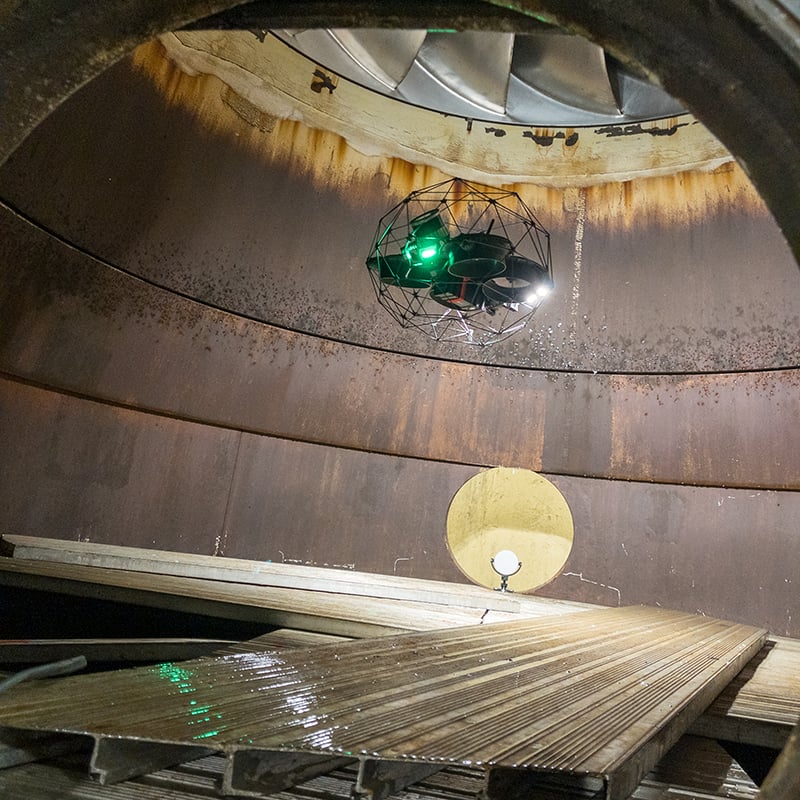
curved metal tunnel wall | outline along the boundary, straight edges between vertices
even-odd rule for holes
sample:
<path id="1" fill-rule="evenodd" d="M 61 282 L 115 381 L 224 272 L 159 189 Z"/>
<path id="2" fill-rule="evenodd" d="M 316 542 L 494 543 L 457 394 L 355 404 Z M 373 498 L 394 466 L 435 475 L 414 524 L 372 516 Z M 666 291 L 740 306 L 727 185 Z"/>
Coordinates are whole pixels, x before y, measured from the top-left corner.
<path id="1" fill-rule="evenodd" d="M 445 546 L 447 504 L 464 481 L 488 465 L 540 470 L 563 491 L 575 519 L 575 545 L 564 570 L 541 594 L 613 605 L 644 602 L 764 625 L 777 634 L 800 635 L 792 607 L 798 572 L 800 453 L 796 440 L 800 274 L 772 219 L 737 168 L 565 192 L 517 186 L 553 236 L 557 291 L 524 335 L 488 351 L 445 349 L 402 333 L 375 303 L 363 263 L 378 217 L 399 198 L 441 176 L 409 164 L 356 153 L 334 136 L 250 113 L 214 79 L 181 75 L 146 47 L 93 82 L 50 116 L 0 170 L 0 371 L 0 526 L 7 531 L 240 557 L 290 561 L 441 579 L 462 579 Z"/>

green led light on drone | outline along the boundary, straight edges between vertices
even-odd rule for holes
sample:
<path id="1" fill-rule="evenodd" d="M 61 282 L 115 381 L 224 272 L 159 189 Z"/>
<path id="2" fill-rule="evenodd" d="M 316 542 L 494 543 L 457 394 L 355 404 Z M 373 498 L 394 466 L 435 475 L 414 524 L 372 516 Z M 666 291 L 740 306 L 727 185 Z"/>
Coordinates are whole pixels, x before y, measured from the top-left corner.
<path id="1" fill-rule="evenodd" d="M 439 254 L 439 249 L 440 249 L 438 244 L 424 246 L 423 248 L 419 250 L 419 256 L 423 261 L 427 261 L 435 257 Z"/>
<path id="2" fill-rule="evenodd" d="M 429 237 L 419 240 L 412 236 L 407 241 L 403 247 L 402 252 L 407 261 L 413 266 L 432 266 L 441 260 L 445 242 L 439 239 Z"/>
<path id="3" fill-rule="evenodd" d="M 445 246 L 450 237 L 447 228 L 444 224 L 436 207 L 412 219 L 409 223 L 410 231 L 402 250 L 404 257 L 414 267 L 431 267 L 436 268 L 444 255 Z"/>

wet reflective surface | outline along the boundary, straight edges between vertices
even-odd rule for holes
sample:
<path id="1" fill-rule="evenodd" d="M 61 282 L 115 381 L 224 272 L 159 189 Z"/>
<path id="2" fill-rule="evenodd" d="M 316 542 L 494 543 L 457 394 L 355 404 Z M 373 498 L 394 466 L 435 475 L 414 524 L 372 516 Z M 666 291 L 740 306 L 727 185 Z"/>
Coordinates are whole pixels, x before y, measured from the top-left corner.
<path id="1" fill-rule="evenodd" d="M 277 750 L 491 767 L 529 768 L 601 775 L 622 767 L 705 690 L 716 694 L 763 643 L 764 632 L 747 626 L 673 612 L 635 607 L 585 612 L 553 619 L 529 620 L 344 643 L 288 652 L 239 654 L 22 686 L 0 697 L 0 718 L 9 726 L 198 745 L 226 750 Z M 693 719 L 681 720 L 684 730 Z"/>

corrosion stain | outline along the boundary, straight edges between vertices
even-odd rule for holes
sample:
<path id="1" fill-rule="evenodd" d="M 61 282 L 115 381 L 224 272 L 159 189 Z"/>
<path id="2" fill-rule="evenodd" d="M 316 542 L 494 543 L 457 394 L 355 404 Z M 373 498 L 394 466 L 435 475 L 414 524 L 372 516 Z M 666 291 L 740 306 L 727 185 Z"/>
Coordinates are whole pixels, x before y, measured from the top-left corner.
<path id="1" fill-rule="evenodd" d="M 170 60 L 160 42 L 154 41 L 141 46 L 134 51 L 131 61 L 134 69 L 152 83 L 166 104 L 186 110 L 210 134 L 228 139 L 236 148 L 245 148 L 256 159 L 268 166 L 281 166 L 291 172 L 306 176 L 316 183 L 339 191 L 343 200 L 353 206 L 365 203 L 364 195 L 352 190 L 353 184 L 363 182 L 363 175 L 388 175 L 389 189 L 405 195 L 422 185 L 438 182 L 448 177 L 436 169 L 383 155 L 365 155 L 351 147 L 345 138 L 335 133 L 311 127 L 297 120 L 278 117 L 261 109 L 215 76 L 187 74 Z M 326 88 L 323 80 L 319 88 L 321 92 Z"/>
<path id="2" fill-rule="evenodd" d="M 325 72 L 317 67 L 312 74 L 312 78 L 310 88 L 315 93 L 320 94 L 325 90 L 332 95 L 338 84 L 338 76 Z"/>
<path id="3" fill-rule="evenodd" d="M 385 171 L 388 175 L 388 188 L 398 200 L 423 186 L 439 182 L 445 179 L 445 175 L 434 168 L 421 165 L 416 165 L 402 159 L 392 158 L 387 158 Z"/>
<path id="4" fill-rule="evenodd" d="M 680 123 L 677 122 L 663 127 L 659 125 L 645 126 L 640 123 L 634 123 L 623 125 L 611 125 L 603 126 L 594 130 L 597 135 L 604 135 L 608 138 L 625 137 L 630 136 L 647 135 L 657 137 L 674 135 L 680 128 L 686 127 L 691 123 L 687 122 Z"/>
<path id="5" fill-rule="evenodd" d="M 622 183 L 622 187 L 623 201 L 626 208 L 630 208 L 632 206 L 633 198 L 633 190 L 632 181 L 626 181 Z"/>
<path id="6" fill-rule="evenodd" d="M 521 137 L 531 139 L 538 145 L 545 147 L 550 147 L 557 140 L 562 140 L 566 147 L 572 147 L 576 145 L 579 139 L 579 134 L 572 129 L 552 131 L 546 129 L 524 130 Z"/>
<path id="7" fill-rule="evenodd" d="M 630 230 L 648 225 L 688 227 L 727 213 L 755 218 L 769 217 L 769 212 L 747 177 L 738 165 L 727 164 L 714 171 L 686 171 L 666 176 L 651 177 L 587 187 L 587 219 L 592 225 L 611 230 Z"/>
<path id="8" fill-rule="evenodd" d="M 228 87 L 225 87 L 221 95 L 222 101 L 238 115 L 243 120 L 248 124 L 264 133 L 271 133 L 276 126 L 277 118 L 273 115 L 263 111 L 246 99 Z"/>
<path id="9" fill-rule="evenodd" d="M 246 148 L 254 158 L 270 167 L 279 166 L 338 192 L 343 202 L 354 208 L 364 206 L 368 193 L 353 191 L 354 186 L 364 184 L 364 176 L 385 176 L 388 192 L 401 197 L 420 187 L 450 177 L 437 170 L 383 154 L 364 155 L 348 144 L 345 138 L 335 133 L 312 128 L 297 120 L 273 117 L 247 101 L 215 76 L 186 74 L 167 57 L 160 42 L 152 42 L 137 48 L 132 57 L 134 67 L 151 80 L 168 104 L 183 106 L 209 133 L 229 139 L 237 148 Z M 630 230 L 647 225 L 690 226 L 713 215 L 728 212 L 756 217 L 770 214 L 740 168 L 729 165 L 712 172 L 687 172 L 590 187 L 587 197 L 587 222 L 612 230 Z M 533 128 L 521 131 L 523 136 L 545 151 L 557 142 L 559 158 L 576 153 L 581 137 L 577 129 Z M 620 134 L 655 136 L 671 135 L 687 122 L 671 119 L 655 124 L 629 126 Z M 560 193 L 547 208 L 561 208 L 563 197 Z M 488 135 L 499 135 L 502 127 L 483 127 Z M 458 152 L 447 155 L 455 164 Z M 526 196 L 537 192 L 525 186 Z M 338 102 L 334 93 L 331 103 Z"/>

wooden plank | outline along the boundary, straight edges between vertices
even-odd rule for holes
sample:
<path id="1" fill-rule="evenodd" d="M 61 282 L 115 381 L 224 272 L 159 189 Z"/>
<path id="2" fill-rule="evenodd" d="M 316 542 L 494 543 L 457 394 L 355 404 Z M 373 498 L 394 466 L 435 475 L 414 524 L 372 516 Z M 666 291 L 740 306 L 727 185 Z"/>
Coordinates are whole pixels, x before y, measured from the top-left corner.
<path id="1" fill-rule="evenodd" d="M 12 557 L 29 560 L 43 560 L 108 568 L 249 584 L 393 599 L 514 612 L 518 611 L 520 603 L 515 594 L 495 592 L 479 586 L 358 572 L 349 570 L 236 559 L 81 542 L 3 534 L 4 553 Z"/>
<path id="2" fill-rule="evenodd" d="M 516 615 L 461 608 L 447 608 L 441 605 L 373 598 L 367 603 L 362 597 L 187 578 L 41 561 L 0 558 L 0 584 L 160 608 L 166 608 L 198 614 L 262 623 L 267 627 L 284 627 L 356 638 L 377 636 L 393 633 L 474 625 L 483 621 L 507 619 Z"/>
<path id="3" fill-rule="evenodd" d="M 699 735 L 780 750 L 785 744 L 794 726 L 800 719 L 800 641 L 773 636 L 761 651 L 731 682 L 692 727 L 692 732 Z"/>
<path id="4" fill-rule="evenodd" d="M 90 662 L 150 662 L 170 660 L 183 660 L 212 654 L 228 647 L 233 647 L 239 643 L 228 640 L 191 639 L 181 638 L 137 638 L 133 639 L 68 639 L 0 640 L 0 664 L 34 664 L 58 661 L 78 655 L 83 655 Z"/>

